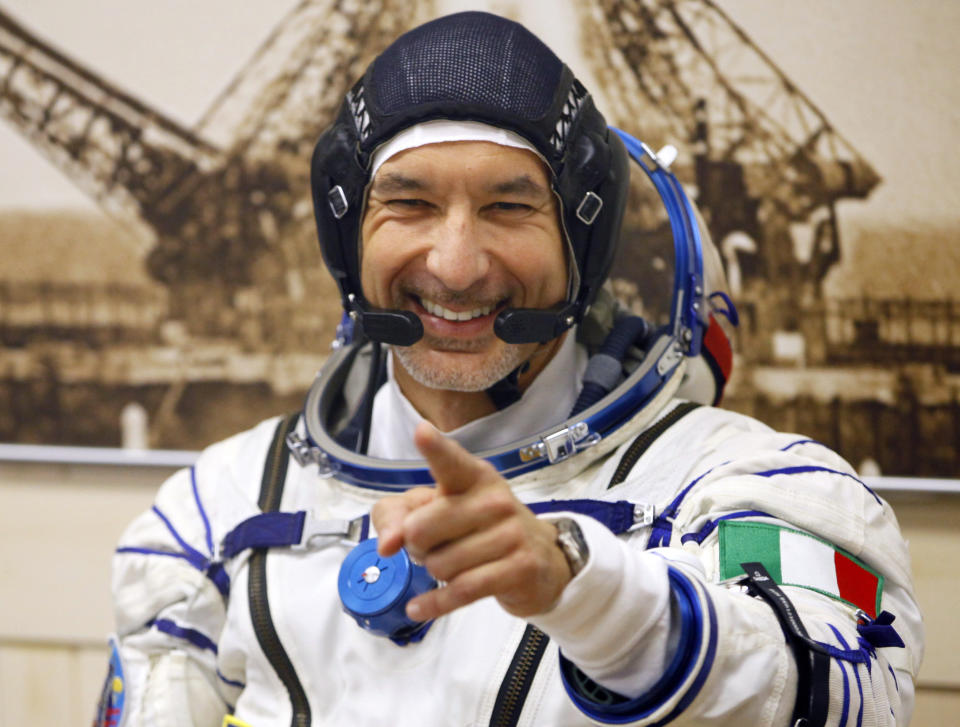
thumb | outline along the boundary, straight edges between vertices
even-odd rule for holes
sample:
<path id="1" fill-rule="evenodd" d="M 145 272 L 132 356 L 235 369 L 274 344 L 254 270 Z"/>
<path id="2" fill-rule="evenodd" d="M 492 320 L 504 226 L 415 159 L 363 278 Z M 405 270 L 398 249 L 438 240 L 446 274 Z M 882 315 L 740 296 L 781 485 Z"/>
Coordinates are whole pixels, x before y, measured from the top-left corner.
<path id="1" fill-rule="evenodd" d="M 424 457 L 434 478 L 438 492 L 446 495 L 463 493 L 488 476 L 490 471 L 490 465 L 485 461 L 473 455 L 454 440 L 443 435 L 425 420 L 417 426 L 414 435 L 414 444 Z"/>

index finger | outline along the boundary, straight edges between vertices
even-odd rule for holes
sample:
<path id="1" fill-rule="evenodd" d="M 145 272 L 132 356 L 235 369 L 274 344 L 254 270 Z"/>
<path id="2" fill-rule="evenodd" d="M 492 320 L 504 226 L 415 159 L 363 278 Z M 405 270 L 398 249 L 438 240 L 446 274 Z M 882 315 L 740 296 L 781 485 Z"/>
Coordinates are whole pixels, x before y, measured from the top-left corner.
<path id="1" fill-rule="evenodd" d="M 454 440 L 443 435 L 427 422 L 421 422 L 417 427 L 414 434 L 414 443 L 426 460 L 436 483 L 437 492 L 447 495 L 463 493 L 491 474 L 491 466 L 486 461 L 473 455 Z"/>

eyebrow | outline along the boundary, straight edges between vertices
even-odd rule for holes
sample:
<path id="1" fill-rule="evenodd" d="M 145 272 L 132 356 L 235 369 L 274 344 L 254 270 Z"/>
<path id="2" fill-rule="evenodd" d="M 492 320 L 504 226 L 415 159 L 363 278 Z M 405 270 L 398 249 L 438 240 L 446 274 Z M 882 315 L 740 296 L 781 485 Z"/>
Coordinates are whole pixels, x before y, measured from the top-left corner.
<path id="1" fill-rule="evenodd" d="M 391 194 L 401 192 L 420 191 L 429 190 L 432 186 L 427 182 L 419 178 L 410 177 L 398 172 L 387 172 L 377 176 L 373 184 L 373 190 L 381 194 Z M 527 174 L 523 174 L 516 177 L 491 184 L 487 186 L 487 191 L 496 194 L 514 194 L 532 197 L 543 196 L 548 192 L 544 187 Z"/>
<path id="2" fill-rule="evenodd" d="M 499 194 L 514 194 L 532 197 L 542 196 L 546 194 L 547 190 L 540 184 L 527 174 L 523 174 L 511 179 L 496 183 L 488 186 L 488 191 Z"/>
<path id="3" fill-rule="evenodd" d="M 400 192 L 421 191 L 428 189 L 430 185 L 425 181 L 407 176 L 397 172 L 388 172 L 381 175 L 378 174 L 374 181 L 372 189 L 378 193 L 387 194 Z"/>

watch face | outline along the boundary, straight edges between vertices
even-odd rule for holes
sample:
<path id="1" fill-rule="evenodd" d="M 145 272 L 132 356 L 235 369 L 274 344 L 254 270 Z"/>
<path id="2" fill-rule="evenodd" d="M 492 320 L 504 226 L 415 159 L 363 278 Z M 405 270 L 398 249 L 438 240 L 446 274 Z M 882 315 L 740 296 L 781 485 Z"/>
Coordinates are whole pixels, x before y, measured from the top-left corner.
<path id="1" fill-rule="evenodd" d="M 557 541 L 571 569 L 572 576 L 576 576 L 586 563 L 589 553 L 588 547 L 578 524 L 570 519 L 562 519 L 555 522 L 558 532 Z"/>

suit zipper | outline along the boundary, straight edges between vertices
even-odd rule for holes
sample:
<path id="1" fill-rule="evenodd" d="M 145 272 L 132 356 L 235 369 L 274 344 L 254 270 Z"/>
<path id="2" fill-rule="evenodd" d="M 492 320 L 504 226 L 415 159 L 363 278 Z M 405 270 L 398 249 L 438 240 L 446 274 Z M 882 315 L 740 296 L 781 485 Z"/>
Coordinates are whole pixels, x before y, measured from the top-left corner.
<path id="1" fill-rule="evenodd" d="M 254 549 L 248 564 L 248 591 L 251 619 L 256 637 L 267 659 L 288 692 L 292 709 L 291 727 L 310 727 L 311 715 L 308 699 L 291 662 L 279 638 L 271 616 L 266 583 L 266 561 L 268 550 L 264 548 Z M 295 426 L 298 416 L 291 415 L 279 424 L 270 449 L 261 485 L 259 504 L 262 511 L 266 512 L 278 510 L 281 502 L 289 457 L 286 451 L 286 436 Z"/>
<path id="2" fill-rule="evenodd" d="M 515 727 L 518 723 L 525 701 L 550 638 L 539 629 L 528 624 L 505 677 L 497 696 L 489 724 L 490 727 Z"/>
<path id="3" fill-rule="evenodd" d="M 532 625 L 528 625 L 514 656 L 497 696 L 489 724 L 490 727 L 515 727 L 518 723 L 526 699 L 549 640 L 547 635 Z M 658 437 L 678 420 L 701 405 L 684 401 L 654 425 L 637 436 L 622 458 L 609 484 L 608 489 L 624 481 L 641 456 Z"/>
<path id="4" fill-rule="evenodd" d="M 616 470 L 607 487 L 609 489 L 625 481 L 627 477 L 639 459 L 653 443 L 660 436 L 671 426 L 687 414 L 701 405 L 691 402 L 682 402 L 652 426 L 639 434 L 631 444 L 621 459 Z"/>

